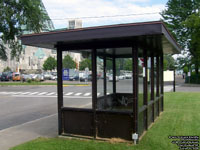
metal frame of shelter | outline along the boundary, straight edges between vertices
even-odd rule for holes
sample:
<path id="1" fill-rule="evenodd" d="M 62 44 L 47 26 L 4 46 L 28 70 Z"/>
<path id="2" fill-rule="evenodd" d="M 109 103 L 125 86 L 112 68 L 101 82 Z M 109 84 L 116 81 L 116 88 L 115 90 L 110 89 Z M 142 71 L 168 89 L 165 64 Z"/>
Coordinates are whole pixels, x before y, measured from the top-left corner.
<path id="1" fill-rule="evenodd" d="M 22 44 L 33 46 L 48 48 L 57 48 L 57 65 L 58 83 L 57 87 L 58 93 L 58 127 L 59 135 L 73 135 L 92 137 L 96 139 L 101 138 L 119 138 L 127 140 L 132 140 L 132 136 L 134 133 L 139 134 L 140 137 L 154 121 L 164 109 L 163 92 L 163 54 L 175 53 L 179 53 L 181 50 L 162 22 L 159 21 L 155 22 L 150 22 L 126 24 L 107 26 L 84 28 L 71 30 L 59 31 L 21 36 Z M 62 69 L 62 52 L 72 50 L 78 52 L 90 49 L 92 62 L 92 109 L 80 108 L 63 107 L 63 92 Z M 116 58 L 132 58 L 132 93 L 116 93 Z M 103 72 L 104 76 L 103 83 L 103 91 L 104 95 L 100 97 L 97 96 L 97 56 L 101 57 L 103 61 Z M 106 71 L 106 59 L 108 58 L 112 60 L 113 78 L 113 94 L 107 94 Z M 130 109 L 126 110 L 109 109 L 107 102 L 112 105 L 117 103 L 116 99 L 123 96 L 128 98 L 131 100 Z M 139 108 L 139 98 L 138 87 L 139 83 L 138 60 L 141 56 L 144 60 L 143 71 L 143 83 L 142 106 Z M 148 62 L 152 71 L 148 72 Z M 151 87 L 147 86 L 150 81 Z M 149 63 L 147 58 L 151 58 Z M 150 94 L 147 93 L 151 90 Z"/>

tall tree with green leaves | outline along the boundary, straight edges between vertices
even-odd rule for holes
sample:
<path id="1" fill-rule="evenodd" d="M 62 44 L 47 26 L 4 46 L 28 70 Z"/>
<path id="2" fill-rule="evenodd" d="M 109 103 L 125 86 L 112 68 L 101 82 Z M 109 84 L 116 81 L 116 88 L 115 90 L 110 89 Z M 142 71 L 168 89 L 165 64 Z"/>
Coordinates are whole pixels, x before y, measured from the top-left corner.
<path id="1" fill-rule="evenodd" d="M 186 20 L 184 23 L 185 25 L 190 31 L 189 41 L 188 42 L 190 46 L 190 52 L 192 57 L 191 58 L 192 63 L 195 64 L 195 71 L 197 75 L 199 73 L 198 69 L 199 71 L 200 63 L 200 14 L 198 11 L 198 13 L 190 15 Z"/>
<path id="2" fill-rule="evenodd" d="M 54 58 L 50 56 L 51 57 L 48 57 L 45 61 L 43 65 L 43 70 L 47 71 L 48 70 L 52 71 L 53 70 L 56 68 L 57 63 L 55 59 L 56 58 Z"/>
<path id="3" fill-rule="evenodd" d="M 11 49 L 11 56 L 12 58 L 17 57 L 21 54 L 22 48 L 22 46 L 18 38 L 24 31 L 37 32 L 48 29 L 50 25 L 51 27 L 49 20 L 50 20 L 48 15 L 45 10 L 42 0 L 1 0 L 0 3 L 0 59 L 5 60 L 7 59 L 6 49 L 8 48 Z"/>
<path id="4" fill-rule="evenodd" d="M 198 0 L 169 0 L 167 3 L 166 8 L 161 14 L 164 20 L 164 21 L 171 32 L 177 40 L 177 41 L 183 49 L 189 51 L 189 55 L 193 56 L 192 57 L 191 62 L 195 64 L 196 72 L 198 75 L 198 71 L 200 62 L 199 57 L 198 55 L 200 50 L 197 46 L 198 45 L 200 41 L 195 40 L 194 38 L 197 34 L 196 32 L 194 36 L 194 30 L 195 26 L 194 25 L 194 21 L 198 22 L 199 13 L 200 9 L 200 1 Z"/>
<path id="5" fill-rule="evenodd" d="M 80 63 L 79 70 L 85 70 L 85 68 L 89 68 L 90 71 L 92 68 L 91 59 L 85 58 L 87 59 L 82 60 Z"/>
<path id="6" fill-rule="evenodd" d="M 63 60 L 63 68 L 68 69 L 75 69 L 76 68 L 76 64 L 74 60 L 73 60 L 71 56 L 67 55 L 66 55 Z"/>

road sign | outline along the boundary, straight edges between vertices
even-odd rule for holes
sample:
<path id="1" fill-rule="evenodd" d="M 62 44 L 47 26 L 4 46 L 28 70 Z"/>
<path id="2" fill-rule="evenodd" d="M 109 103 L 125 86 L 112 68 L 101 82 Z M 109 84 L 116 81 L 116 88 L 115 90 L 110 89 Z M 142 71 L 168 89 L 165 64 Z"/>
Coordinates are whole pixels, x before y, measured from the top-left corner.
<path id="1" fill-rule="evenodd" d="M 63 75 L 62 73 L 63 80 L 69 80 L 69 69 L 63 69 Z"/>

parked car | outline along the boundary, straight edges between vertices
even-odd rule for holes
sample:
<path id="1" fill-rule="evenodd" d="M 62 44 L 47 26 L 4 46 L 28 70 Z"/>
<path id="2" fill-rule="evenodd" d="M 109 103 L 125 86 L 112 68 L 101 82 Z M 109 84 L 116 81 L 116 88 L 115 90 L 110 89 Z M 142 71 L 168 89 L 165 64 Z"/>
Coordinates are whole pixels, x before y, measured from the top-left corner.
<path id="1" fill-rule="evenodd" d="M 132 74 L 128 73 L 126 75 L 125 73 L 125 78 L 128 79 L 132 79 Z"/>
<path id="2" fill-rule="evenodd" d="M 81 77 L 80 78 L 80 82 L 83 82 L 92 81 L 92 74 L 88 75 L 84 75 Z"/>
<path id="3" fill-rule="evenodd" d="M 20 81 L 21 80 L 21 76 L 19 72 L 15 72 L 14 74 L 13 72 L 12 80 L 15 81 Z"/>
<path id="4" fill-rule="evenodd" d="M 81 78 L 80 76 L 80 82 L 87 82 L 88 80 L 88 75 L 84 74 Z"/>
<path id="5" fill-rule="evenodd" d="M 120 75 L 118 78 L 120 79 L 118 80 L 124 80 L 125 78 L 125 76 L 124 75 Z"/>
<path id="6" fill-rule="evenodd" d="M 52 75 L 51 80 L 57 80 L 57 75 Z"/>
<path id="7" fill-rule="evenodd" d="M 27 81 L 32 79 L 31 75 L 25 74 L 23 74 L 22 77 L 22 81 Z"/>
<path id="8" fill-rule="evenodd" d="M 109 82 L 111 82 L 113 81 L 113 76 L 109 76 L 109 80 L 108 78 Z M 116 76 L 116 82 L 120 81 L 119 80 L 118 76 Z"/>
<path id="9" fill-rule="evenodd" d="M 77 75 L 72 75 L 74 76 L 69 76 L 69 80 L 72 81 L 78 81 L 79 80 L 79 76 Z"/>
<path id="10" fill-rule="evenodd" d="M 2 74 L 1 72 L 0 75 L 0 79 L 1 81 Z"/>
<path id="11" fill-rule="evenodd" d="M 3 72 L 1 77 L 1 81 L 8 81 L 12 79 L 10 76 L 10 73 L 8 72 Z"/>
<path id="12" fill-rule="evenodd" d="M 34 74 L 32 77 L 33 80 L 44 81 L 44 76 L 40 74 Z"/>
<path id="13" fill-rule="evenodd" d="M 47 80 L 51 80 L 52 76 L 53 75 L 49 72 L 46 72 L 42 75 L 44 75 L 44 79 Z"/>

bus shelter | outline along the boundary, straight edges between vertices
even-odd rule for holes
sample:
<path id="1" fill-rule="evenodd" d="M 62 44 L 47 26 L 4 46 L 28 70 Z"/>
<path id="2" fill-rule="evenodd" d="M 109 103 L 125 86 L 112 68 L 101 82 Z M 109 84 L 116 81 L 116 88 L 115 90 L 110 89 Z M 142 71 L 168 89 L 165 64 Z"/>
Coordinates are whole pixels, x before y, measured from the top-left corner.
<path id="1" fill-rule="evenodd" d="M 153 22 L 134 23 L 126 24 L 92 27 L 68 30 L 64 30 L 48 32 L 36 34 L 25 35 L 21 37 L 22 43 L 25 45 L 34 46 L 44 48 L 57 49 L 57 67 L 58 83 L 57 87 L 58 93 L 58 129 L 59 135 L 81 136 L 94 138 L 97 139 L 118 138 L 126 140 L 138 140 L 164 109 L 163 84 L 163 54 L 175 54 L 180 52 L 180 49 L 176 42 L 163 23 L 159 21 Z M 63 91 L 62 68 L 62 56 L 64 51 L 70 51 L 78 53 L 81 53 L 83 58 L 90 58 L 92 61 L 92 75 L 91 84 L 92 94 L 91 98 L 92 104 L 91 108 L 80 108 L 68 107 L 63 105 Z M 129 74 L 130 79 L 124 80 L 130 86 L 122 85 L 122 81 L 117 81 L 121 73 L 118 69 L 120 60 L 123 62 L 125 58 L 131 67 Z M 101 80 L 98 76 L 98 70 L 101 70 Z M 108 82 L 109 78 L 113 78 L 111 82 Z M 102 90 L 101 94 L 97 94 L 99 90 Z"/>

